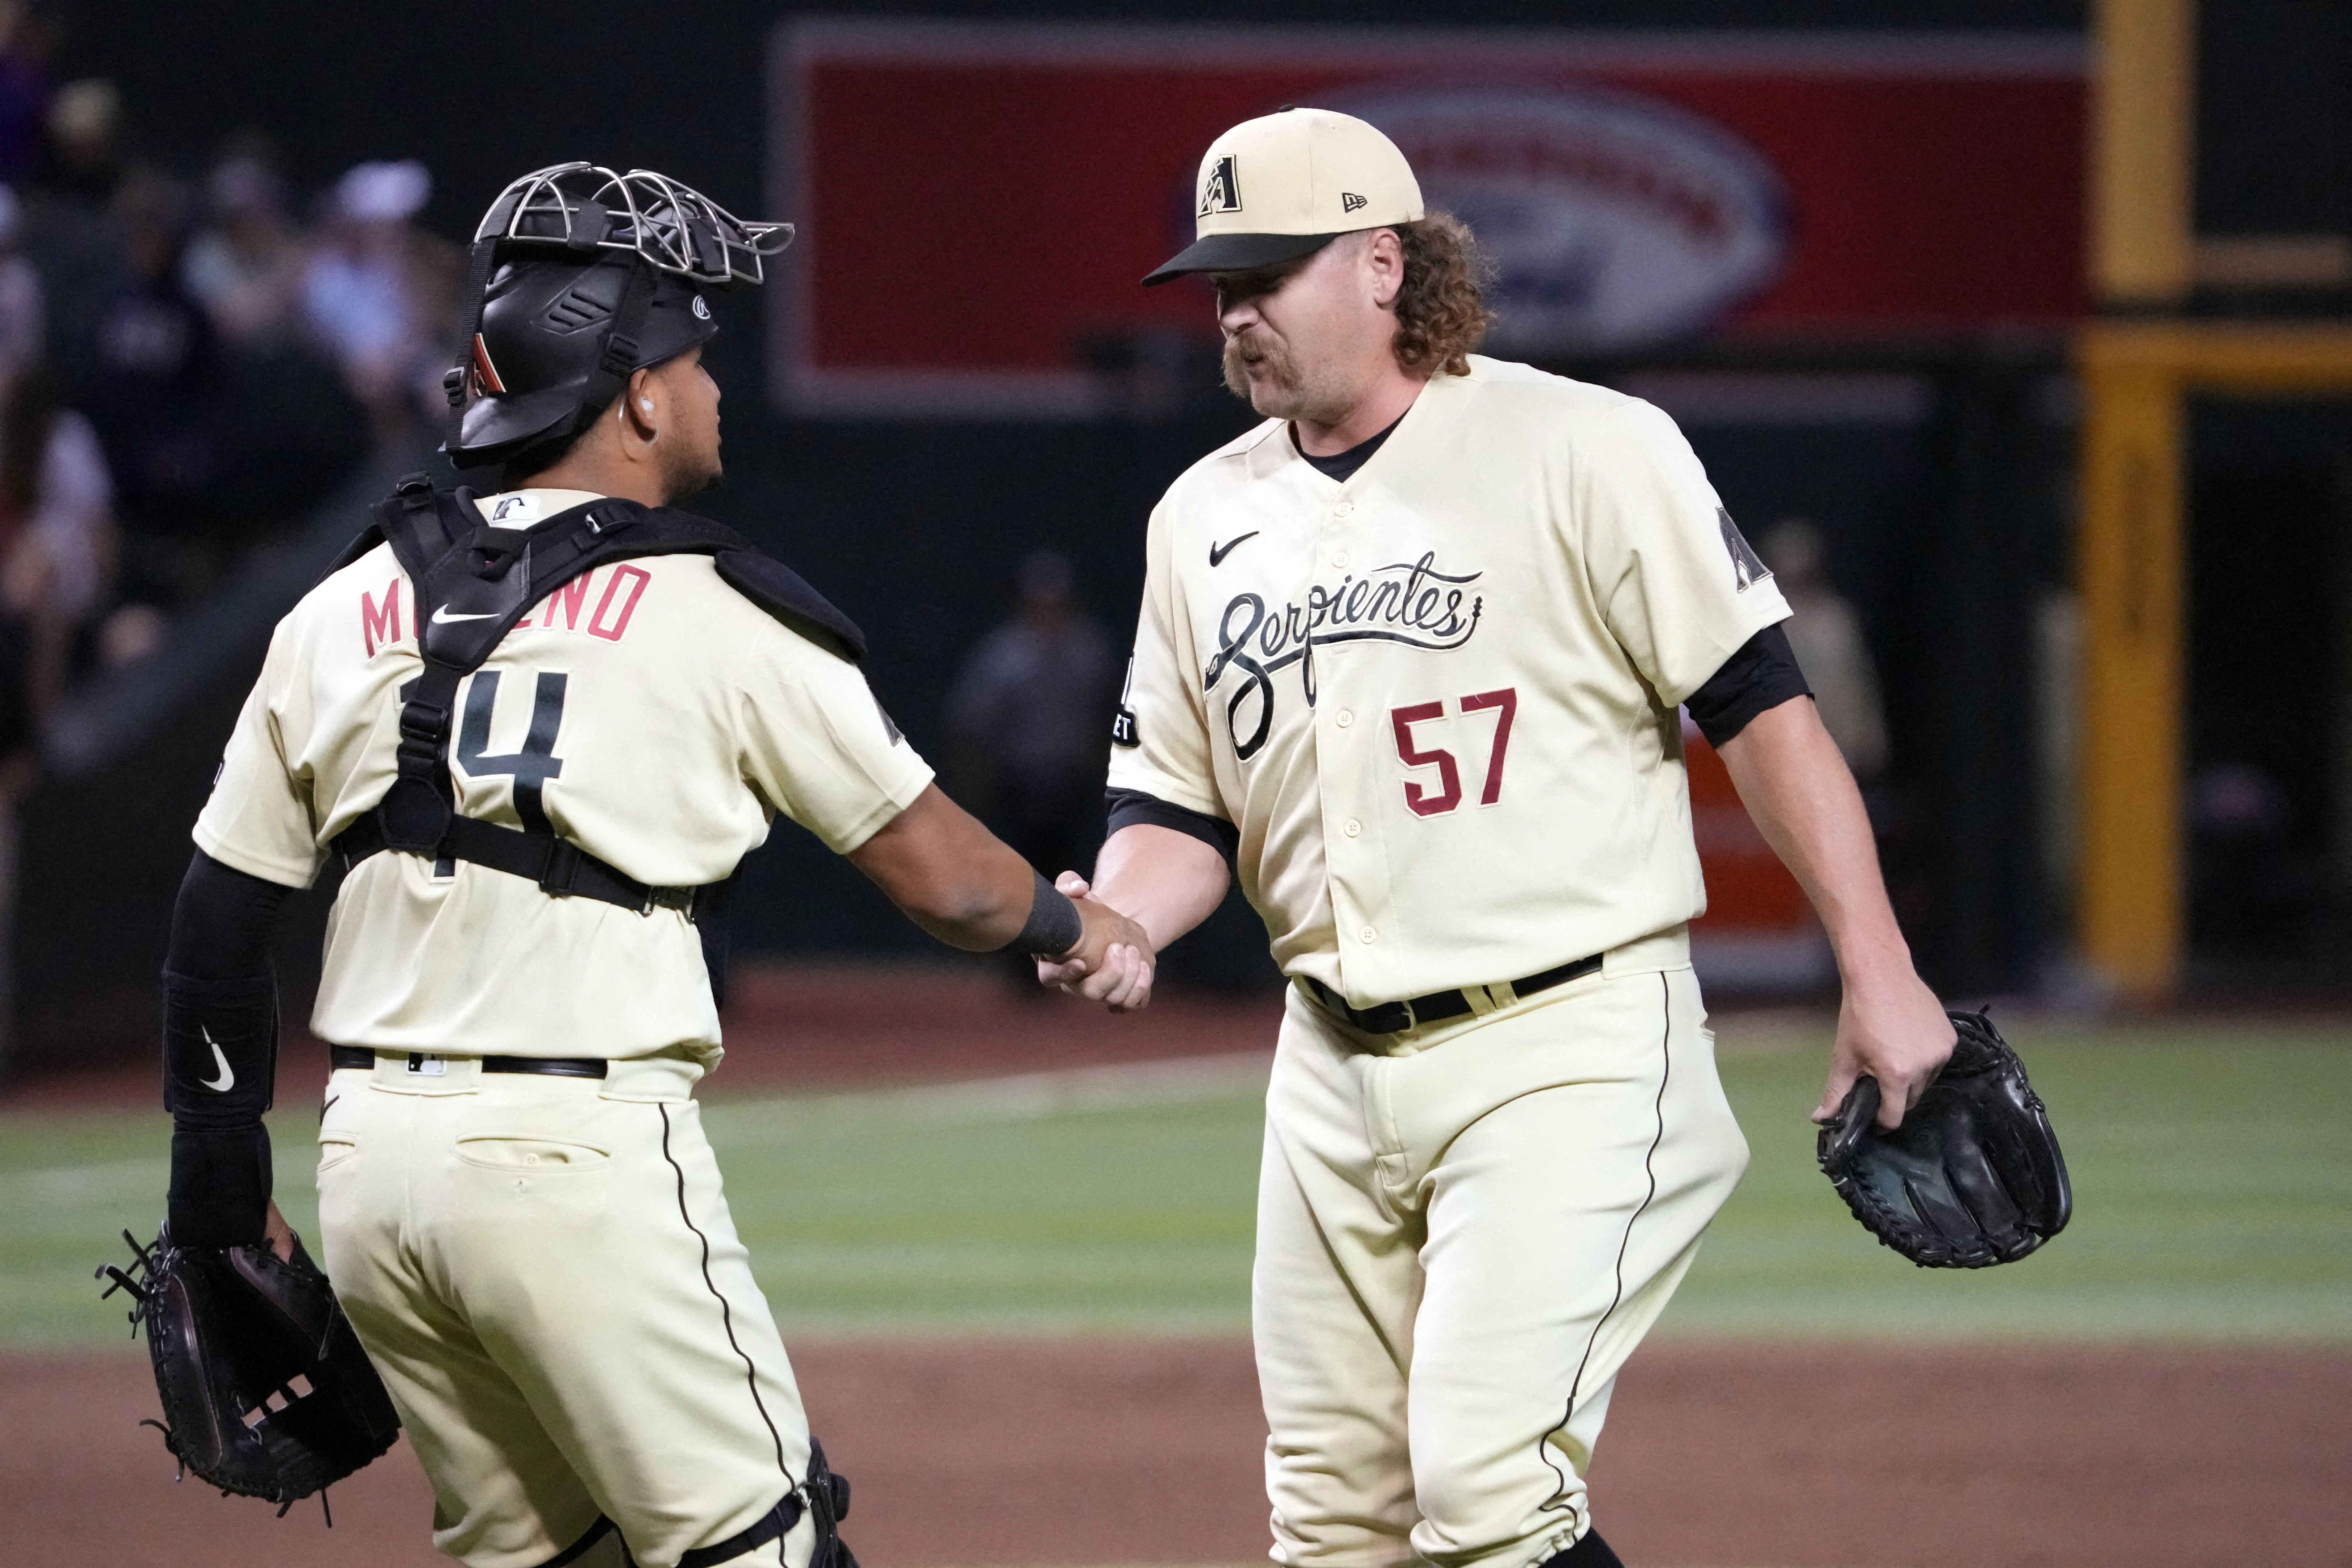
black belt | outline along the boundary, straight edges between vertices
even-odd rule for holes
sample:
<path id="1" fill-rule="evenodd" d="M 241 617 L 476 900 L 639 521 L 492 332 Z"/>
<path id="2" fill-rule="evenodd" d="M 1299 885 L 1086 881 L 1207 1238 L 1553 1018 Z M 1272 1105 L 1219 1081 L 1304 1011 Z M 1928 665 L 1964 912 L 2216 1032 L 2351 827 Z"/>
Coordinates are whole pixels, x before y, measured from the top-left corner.
<path id="1" fill-rule="evenodd" d="M 1302 983 L 1319 1003 L 1366 1033 L 1391 1034 L 1470 1014 L 1475 1009 L 1460 989 L 1446 990 L 1403 1001 L 1392 1001 L 1364 1009 L 1354 1008 L 1325 984 L 1310 977 L 1301 976 Z M 1600 971 L 1603 957 L 1595 953 L 1509 983 L 1515 996 L 1521 998 Z"/>
<path id="2" fill-rule="evenodd" d="M 607 1076 L 608 1062 L 602 1058 L 536 1058 L 492 1055 L 477 1058 L 482 1073 L 538 1075 L 602 1079 Z M 429 1058 L 425 1053 L 379 1052 L 368 1047 L 332 1046 L 331 1049 L 331 1068 L 373 1070 L 380 1057 L 404 1058 L 410 1071 L 421 1071 L 424 1063 Z"/>
<path id="3" fill-rule="evenodd" d="M 436 853 L 441 857 L 466 861 L 534 881 L 551 896 L 592 898 L 644 914 L 657 907 L 681 910 L 692 920 L 699 912 L 706 895 L 713 895 L 724 883 L 690 887 L 652 887 L 634 879 L 600 858 L 551 834 L 527 832 L 461 816 L 453 817 Z M 374 812 L 362 816 L 332 841 L 332 850 L 342 858 L 346 870 L 387 847 Z"/>

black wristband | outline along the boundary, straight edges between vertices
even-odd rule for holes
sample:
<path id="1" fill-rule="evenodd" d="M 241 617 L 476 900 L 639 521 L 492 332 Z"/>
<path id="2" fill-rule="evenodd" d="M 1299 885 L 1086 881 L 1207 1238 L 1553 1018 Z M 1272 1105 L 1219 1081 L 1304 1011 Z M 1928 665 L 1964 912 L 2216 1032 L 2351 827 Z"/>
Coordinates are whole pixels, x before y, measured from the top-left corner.
<path id="1" fill-rule="evenodd" d="M 999 951 L 1014 951 L 1048 959 L 1067 952 L 1080 942 L 1084 933 L 1083 920 L 1074 901 L 1057 890 L 1041 873 L 1035 873 L 1035 889 L 1032 907 L 1024 928 Z"/>
<path id="2" fill-rule="evenodd" d="M 273 1175 L 269 1137 L 264 1125 L 255 1122 L 235 1127 L 174 1126 L 166 1218 L 175 1246 L 220 1247 L 262 1243 Z"/>

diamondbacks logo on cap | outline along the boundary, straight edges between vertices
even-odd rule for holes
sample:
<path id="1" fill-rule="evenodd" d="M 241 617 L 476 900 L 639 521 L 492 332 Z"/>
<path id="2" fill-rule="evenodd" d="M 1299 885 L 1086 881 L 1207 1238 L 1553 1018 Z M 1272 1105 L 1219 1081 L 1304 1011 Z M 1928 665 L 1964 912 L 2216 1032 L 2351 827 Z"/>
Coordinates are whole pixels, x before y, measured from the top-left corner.
<path id="1" fill-rule="evenodd" d="M 1203 217 L 1216 214 L 1241 211 L 1243 204 L 1239 195 L 1235 155 L 1228 154 L 1216 161 L 1203 184 L 1196 216 Z"/>
<path id="2" fill-rule="evenodd" d="M 1350 192 L 1341 192 L 1343 213 L 1352 213 L 1369 205 L 1368 197 Z"/>
<path id="3" fill-rule="evenodd" d="M 691 312 L 698 320 L 708 321 L 711 319 L 711 311 L 705 299 L 698 294 L 692 297 Z"/>

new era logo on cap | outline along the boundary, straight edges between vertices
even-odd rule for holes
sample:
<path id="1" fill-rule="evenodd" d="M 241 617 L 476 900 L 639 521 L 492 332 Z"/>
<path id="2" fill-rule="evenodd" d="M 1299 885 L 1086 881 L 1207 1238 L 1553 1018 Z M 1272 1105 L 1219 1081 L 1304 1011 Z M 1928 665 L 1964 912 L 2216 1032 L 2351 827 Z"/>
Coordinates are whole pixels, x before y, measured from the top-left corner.
<path id="1" fill-rule="evenodd" d="M 1216 214 L 1238 212 L 1242 207 L 1237 178 L 1236 157 L 1229 154 L 1216 160 L 1209 170 L 1202 186 L 1201 196 L 1196 216 L 1204 217 Z"/>
<path id="2" fill-rule="evenodd" d="M 1352 213 L 1368 205 L 1368 197 L 1351 192 L 1342 192 L 1341 196 L 1342 212 Z"/>

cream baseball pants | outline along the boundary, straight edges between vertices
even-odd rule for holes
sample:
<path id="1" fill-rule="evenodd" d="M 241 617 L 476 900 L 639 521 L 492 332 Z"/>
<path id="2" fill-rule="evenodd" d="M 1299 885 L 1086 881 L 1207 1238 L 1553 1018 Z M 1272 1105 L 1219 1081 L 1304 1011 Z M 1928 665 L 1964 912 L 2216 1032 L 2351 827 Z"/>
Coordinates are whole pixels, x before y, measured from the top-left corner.
<path id="1" fill-rule="evenodd" d="M 1501 986 L 1471 991 L 1475 1015 L 1391 1037 L 1360 1034 L 1293 987 L 1270 1079 L 1254 1280 L 1254 1333 L 1265 1408 L 1275 1561 L 1298 1568 L 1391 1568 L 1412 1563 L 1529 1568 L 1578 1542 L 1591 1526 L 1584 1477 L 1619 1369 L 1664 1308 L 1746 1164 L 1747 1148 L 1719 1086 L 1697 985 L 1687 964 L 1657 968 L 1656 952 L 1682 953 L 1678 933 L 1611 953 L 1601 972 L 1517 1002 Z"/>
<path id="2" fill-rule="evenodd" d="M 691 1091 L 702 1070 L 681 1054 L 611 1063 L 605 1079 L 483 1073 L 473 1058 L 379 1056 L 373 1068 L 333 1071 L 321 1120 L 319 1183 L 324 1263 L 355 1329 L 385 1382 L 435 1494 L 434 1545 L 474 1568 L 610 1568 L 628 1551 L 642 1568 L 672 1568 L 749 1529 L 801 1481 L 810 1442 L 793 1373 L 732 1224 Z M 814 1531 L 805 1515 L 792 1531 L 727 1563 L 805 1568 Z"/>

